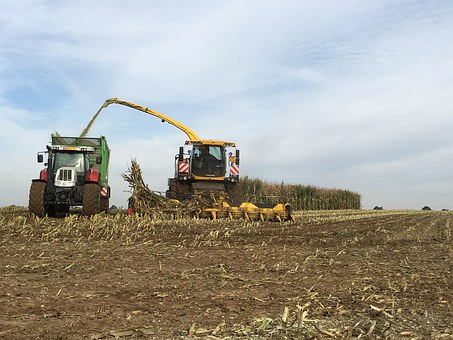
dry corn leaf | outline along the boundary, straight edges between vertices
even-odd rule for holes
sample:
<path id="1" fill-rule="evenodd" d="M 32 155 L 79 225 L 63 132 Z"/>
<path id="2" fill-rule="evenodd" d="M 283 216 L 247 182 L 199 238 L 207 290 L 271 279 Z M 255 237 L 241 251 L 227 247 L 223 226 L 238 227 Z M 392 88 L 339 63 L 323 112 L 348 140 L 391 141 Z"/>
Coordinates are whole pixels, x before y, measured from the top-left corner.
<path id="1" fill-rule="evenodd" d="M 111 335 L 115 337 L 125 337 L 134 335 L 135 331 L 134 329 L 128 329 L 126 330 L 112 330 L 108 333 Z"/>
<path id="2" fill-rule="evenodd" d="M 145 335 L 155 335 L 157 332 L 155 328 L 150 326 L 146 326 L 148 327 L 143 327 L 138 329 L 138 331 Z"/>
<path id="3" fill-rule="evenodd" d="M 204 335 L 211 334 L 212 332 L 212 330 L 210 330 L 203 328 L 198 328 L 195 332 L 196 335 Z"/>
<path id="4" fill-rule="evenodd" d="M 192 336 L 196 333 L 197 327 L 196 328 L 196 323 L 192 323 L 192 324 L 189 329 L 188 334 L 188 336 Z"/>
<path id="5" fill-rule="evenodd" d="M 212 332 L 212 335 L 216 335 L 224 330 L 224 329 L 226 325 L 225 321 L 222 322 L 218 325 L 216 327 Z"/>
<path id="6" fill-rule="evenodd" d="M 260 324 L 257 328 L 257 332 L 259 333 L 264 331 L 269 325 L 272 321 L 272 319 L 268 318 L 262 318 Z"/>
<path id="7" fill-rule="evenodd" d="M 290 308 L 286 307 L 285 306 L 284 311 L 282 315 L 282 321 L 285 326 L 286 326 L 288 318 L 289 313 L 289 309 Z"/>

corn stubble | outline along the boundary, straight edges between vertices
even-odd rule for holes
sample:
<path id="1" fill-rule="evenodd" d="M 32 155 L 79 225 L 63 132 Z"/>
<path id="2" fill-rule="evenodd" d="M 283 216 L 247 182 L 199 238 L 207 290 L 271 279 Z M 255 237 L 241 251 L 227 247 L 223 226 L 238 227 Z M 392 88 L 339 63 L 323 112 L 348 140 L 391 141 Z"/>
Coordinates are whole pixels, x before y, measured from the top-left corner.
<path id="1" fill-rule="evenodd" d="M 260 293 L 261 287 L 272 285 L 276 287 L 293 287 L 291 283 L 309 274 L 311 266 L 324 267 L 324 272 L 320 273 L 317 284 L 309 288 L 301 282 L 297 292 L 287 291 L 287 296 L 280 308 L 280 315 L 263 310 L 251 315 L 247 322 L 234 325 L 223 321 L 216 326 L 206 327 L 200 320 L 179 331 L 191 336 L 209 336 L 213 339 L 222 339 L 229 335 L 233 337 L 272 339 L 325 338 L 421 338 L 411 327 L 418 323 L 411 323 L 407 305 L 408 292 L 417 287 L 429 287 L 426 281 L 444 275 L 448 281 L 448 273 L 437 273 L 434 268 L 430 272 L 416 271 L 417 267 L 403 256 L 393 259 L 401 270 L 402 277 L 386 271 L 379 277 L 372 276 L 377 263 L 385 265 L 380 248 L 388 244 L 405 244 L 409 239 L 413 246 L 423 248 L 435 238 L 434 246 L 445 246 L 445 256 L 451 258 L 451 213 L 412 211 L 347 211 L 311 211 L 302 213 L 295 226 L 280 225 L 261 246 L 249 242 L 245 248 L 254 252 L 255 270 L 263 274 L 252 281 L 247 271 L 233 271 L 231 266 L 223 262 L 211 267 L 197 267 L 178 272 L 171 271 L 171 275 L 180 275 L 182 280 L 204 280 L 208 277 L 227 286 L 238 287 L 249 295 L 240 295 L 239 291 L 221 291 L 214 293 L 212 298 L 219 301 L 246 298 L 261 303 L 265 301 Z M 18 239 L 26 247 L 41 243 L 39 251 L 25 259 L 21 271 L 37 271 L 70 273 L 74 274 L 92 271 L 77 255 L 60 262 L 51 260 L 56 247 L 71 244 L 70 248 L 81 253 L 96 240 L 100 246 L 118 240 L 130 247 L 157 249 L 170 240 L 164 235 L 175 235 L 174 242 L 165 244 L 165 249 L 185 249 L 213 251 L 216 247 L 229 249 L 239 235 L 259 235 L 264 225 L 258 222 L 221 220 L 215 221 L 182 218 L 177 221 L 158 218 L 151 214 L 127 216 L 123 214 L 108 215 L 102 214 L 90 217 L 74 214 L 62 219 L 28 217 L 25 210 L 17 207 L 0 208 L 0 222 L 3 239 L 2 247 L 7 247 Z M 278 234 L 306 234 L 310 231 L 321 247 L 310 253 L 301 249 L 286 250 L 286 244 L 279 250 L 289 256 L 276 263 L 266 256 L 266 243 L 270 245 Z M 345 261 L 357 269 L 357 278 L 339 280 L 338 292 L 331 293 L 323 291 L 323 282 L 336 280 L 334 269 Z M 112 330 L 104 336 L 142 336 L 160 333 L 153 327 L 144 324 L 142 328 Z M 356 244 L 374 235 L 380 235 L 380 242 L 360 254 L 351 251 Z M 153 194 L 142 181 L 140 169 L 133 164 L 135 180 L 141 188 L 134 193 L 143 199 Z M 323 226 L 346 221 L 345 229 L 336 229 L 335 245 L 321 246 L 332 241 L 333 234 L 323 234 Z M 452 338 L 453 330 L 446 325 L 431 334 L 431 338 Z M 359 308 L 354 314 L 344 306 L 344 300 L 348 298 L 348 291 Z M 166 301 L 175 297 L 163 286 L 156 296 Z M 449 291 L 437 293 L 443 298 L 436 302 L 439 306 L 448 304 Z M 158 262 L 161 275 L 170 275 L 165 265 Z M 65 297 L 65 291 L 55 291 L 55 298 Z M 353 228 L 358 222 L 363 223 L 363 231 Z M 446 282 L 435 289 L 447 289 L 450 283 Z M 290 261 L 296 250 L 296 263 Z M 342 315 L 351 316 L 351 320 L 345 321 Z M 156 198 L 155 205 L 162 204 L 160 198 Z M 152 209 L 156 207 L 144 205 L 143 209 Z M 308 248 L 310 241 L 309 234 L 305 243 Z M 373 222 L 378 217 L 382 224 Z M 314 233 L 319 225 L 319 234 Z M 398 233 L 392 232 L 398 226 Z"/>

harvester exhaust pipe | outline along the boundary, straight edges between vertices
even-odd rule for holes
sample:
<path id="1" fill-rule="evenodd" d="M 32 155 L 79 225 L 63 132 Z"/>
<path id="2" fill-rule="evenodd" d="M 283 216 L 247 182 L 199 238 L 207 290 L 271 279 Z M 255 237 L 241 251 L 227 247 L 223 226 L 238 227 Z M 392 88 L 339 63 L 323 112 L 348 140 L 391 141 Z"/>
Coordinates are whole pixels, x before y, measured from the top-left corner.
<path id="1" fill-rule="evenodd" d="M 179 149 L 179 153 L 178 158 L 179 161 L 183 161 L 184 159 L 184 147 L 181 146 Z"/>

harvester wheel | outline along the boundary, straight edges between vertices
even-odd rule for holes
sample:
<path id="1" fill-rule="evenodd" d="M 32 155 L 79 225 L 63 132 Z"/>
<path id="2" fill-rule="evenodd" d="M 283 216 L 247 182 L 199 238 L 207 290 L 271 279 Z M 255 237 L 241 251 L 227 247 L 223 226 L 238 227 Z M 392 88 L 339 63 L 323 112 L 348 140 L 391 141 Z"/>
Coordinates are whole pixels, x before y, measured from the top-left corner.
<path id="1" fill-rule="evenodd" d="M 96 214 L 100 212 L 100 186 L 95 183 L 88 183 L 84 185 L 83 201 L 82 210 L 82 214 L 88 216 Z"/>
<path id="2" fill-rule="evenodd" d="M 234 183 L 230 183 L 226 184 L 226 189 L 229 196 L 229 201 L 236 203 L 240 203 L 244 201 L 245 199 L 242 191 L 242 187 L 240 183 L 236 182 Z"/>
<path id="3" fill-rule="evenodd" d="M 166 192 L 166 197 L 172 199 L 178 199 L 178 194 L 177 196 L 178 188 L 178 183 L 176 179 L 170 179 L 169 182 L 169 187 L 167 191 Z"/>
<path id="4" fill-rule="evenodd" d="M 46 214 L 46 209 L 44 203 L 44 196 L 46 184 L 45 182 L 32 182 L 30 189 L 29 196 L 29 212 L 39 217 L 44 217 Z"/>
<path id="5" fill-rule="evenodd" d="M 180 181 L 176 179 L 172 178 L 169 182 L 169 187 L 167 191 L 166 192 L 166 197 L 169 198 L 179 200 L 181 201 L 187 199 L 190 195 L 191 191 L 190 189 L 190 185 L 188 182 Z"/>

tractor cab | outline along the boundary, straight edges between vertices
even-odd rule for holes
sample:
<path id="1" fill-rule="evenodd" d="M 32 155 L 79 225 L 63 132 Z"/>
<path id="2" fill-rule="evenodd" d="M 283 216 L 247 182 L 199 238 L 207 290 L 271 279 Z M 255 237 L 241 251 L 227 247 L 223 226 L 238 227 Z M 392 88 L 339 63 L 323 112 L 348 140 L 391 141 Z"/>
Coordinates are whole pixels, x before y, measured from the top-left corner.
<path id="1" fill-rule="evenodd" d="M 108 163 L 110 151 L 104 136 L 97 138 L 63 137 L 57 133 L 52 135 L 51 144 L 46 147 L 47 151 L 37 152 L 37 162 L 42 164 L 47 153 L 47 163 L 43 163 L 46 167 L 40 171 L 39 177 L 32 180 L 29 198 L 29 211 L 38 217 L 53 216 L 57 213 L 67 213 L 71 206 L 81 206 L 83 215 L 91 215 L 108 210 L 110 193 L 110 188 L 108 184 Z"/>
<path id="2" fill-rule="evenodd" d="M 47 195 L 52 197 L 50 199 L 58 205 L 68 205 L 66 206 L 81 204 L 83 196 L 83 187 L 86 182 L 90 180 L 93 166 L 90 163 L 90 155 L 94 154 L 95 150 L 93 147 L 83 146 L 84 147 L 76 146 L 52 145 L 48 147 L 48 160 L 47 167 L 41 171 L 40 178 L 48 183 Z M 43 162 L 43 153 L 38 153 L 38 162 Z M 98 164 L 102 161 L 99 155 L 99 160 L 96 159 Z"/>
<path id="3" fill-rule="evenodd" d="M 86 152 L 62 151 L 56 151 L 53 158 L 52 171 L 55 177 L 55 186 L 60 187 L 70 187 L 78 185 L 82 185 L 85 181 L 85 174 L 90 168 L 90 163 L 88 155 Z"/>
<path id="4" fill-rule="evenodd" d="M 94 148 L 90 147 L 57 146 L 52 145 L 48 147 L 48 163 L 45 164 L 47 168 L 42 171 L 46 171 L 46 180 L 48 171 L 51 179 L 54 179 L 55 183 L 54 184 L 58 187 L 71 187 L 77 184 L 83 184 L 87 173 L 93 166 L 90 161 L 90 156 L 95 152 Z M 38 153 L 37 161 L 42 164 L 44 151 L 43 152 Z M 97 165 L 103 160 L 99 157 L 96 161 Z"/>

